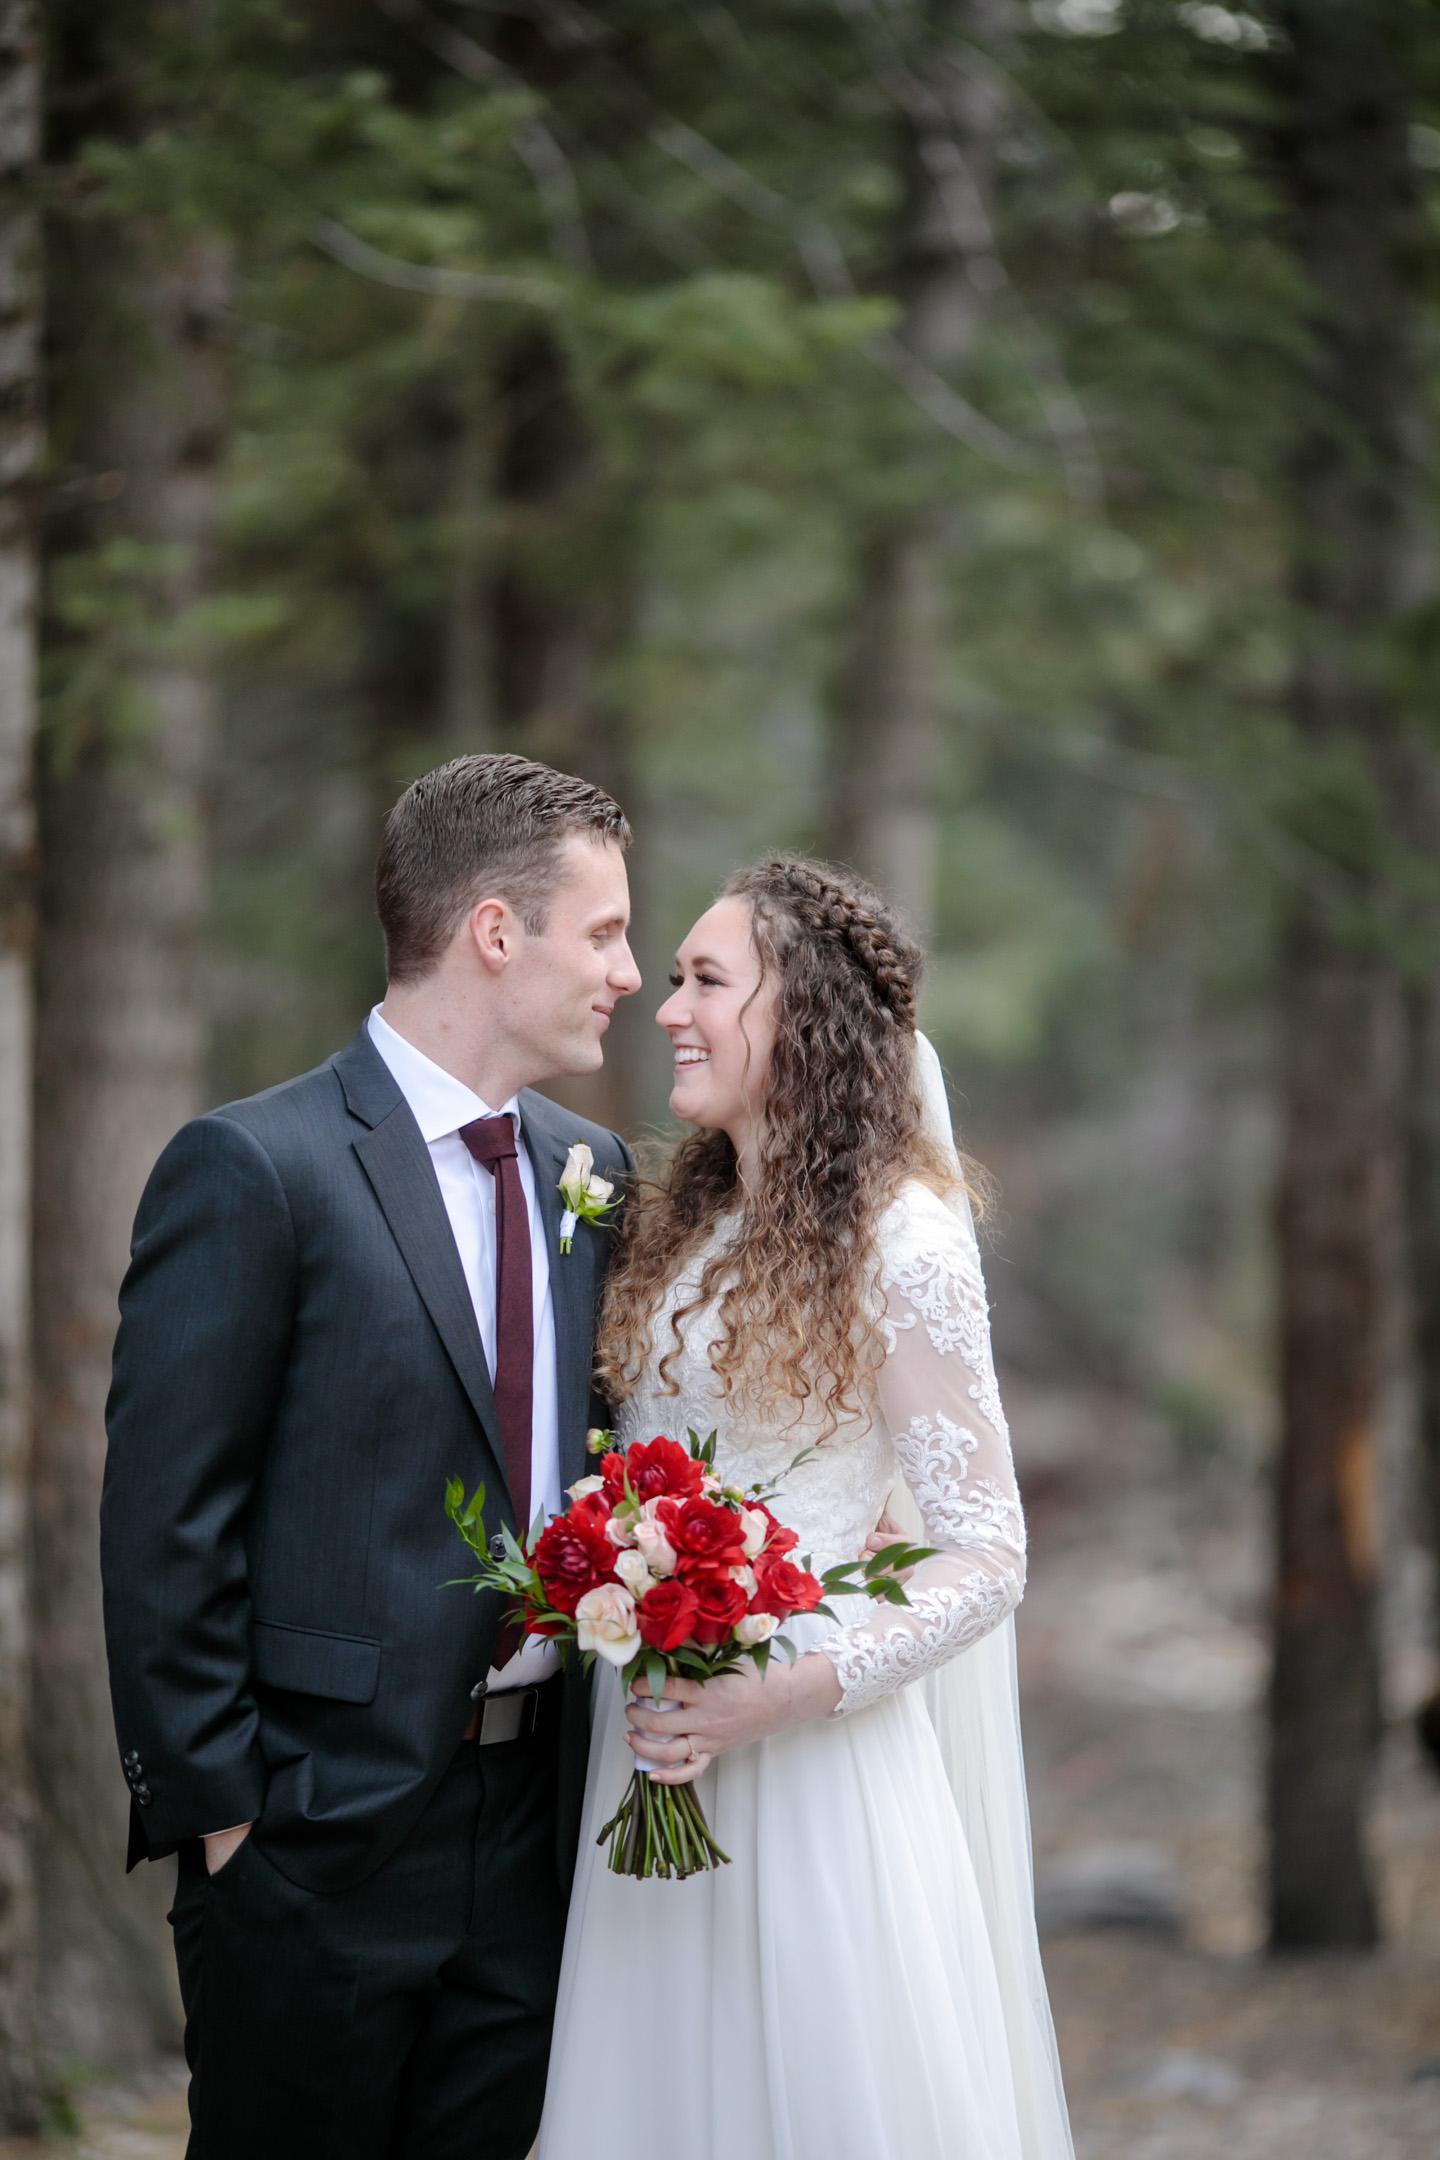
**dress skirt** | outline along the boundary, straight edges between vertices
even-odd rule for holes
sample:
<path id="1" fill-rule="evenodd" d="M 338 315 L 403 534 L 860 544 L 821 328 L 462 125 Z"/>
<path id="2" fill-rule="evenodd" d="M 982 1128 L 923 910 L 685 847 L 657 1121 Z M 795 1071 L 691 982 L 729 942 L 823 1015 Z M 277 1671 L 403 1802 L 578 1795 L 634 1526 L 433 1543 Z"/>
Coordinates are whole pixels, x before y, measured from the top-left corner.
<path id="1" fill-rule="evenodd" d="M 847 1718 L 818 1720 L 719 1757 L 698 1781 L 707 1820 L 732 1864 L 682 1882 L 615 1876 L 595 1839 L 619 1803 L 631 1770 L 620 1685 L 612 1668 L 599 1666 L 585 1809 L 540 2140 L 539 2160 L 1021 2160 L 1021 2143 L 996 1971 L 961 1823 L 921 1695 L 910 1686 Z M 816 1616 L 787 1629 L 802 1650 L 832 1627 Z"/>

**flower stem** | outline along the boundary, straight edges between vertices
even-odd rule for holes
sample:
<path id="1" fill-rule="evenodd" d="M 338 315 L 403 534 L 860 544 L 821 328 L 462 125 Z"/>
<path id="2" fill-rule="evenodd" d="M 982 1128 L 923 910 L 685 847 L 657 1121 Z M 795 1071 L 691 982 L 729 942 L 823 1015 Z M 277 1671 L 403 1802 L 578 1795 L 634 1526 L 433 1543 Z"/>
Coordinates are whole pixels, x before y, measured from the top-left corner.
<path id="1" fill-rule="evenodd" d="M 597 1844 L 608 1845 L 608 1865 L 613 1872 L 637 1878 L 683 1879 L 698 1872 L 712 1871 L 730 1860 L 710 1831 L 694 1786 L 658 1785 L 638 1768 L 632 1775 L 619 1809 L 598 1835 Z"/>

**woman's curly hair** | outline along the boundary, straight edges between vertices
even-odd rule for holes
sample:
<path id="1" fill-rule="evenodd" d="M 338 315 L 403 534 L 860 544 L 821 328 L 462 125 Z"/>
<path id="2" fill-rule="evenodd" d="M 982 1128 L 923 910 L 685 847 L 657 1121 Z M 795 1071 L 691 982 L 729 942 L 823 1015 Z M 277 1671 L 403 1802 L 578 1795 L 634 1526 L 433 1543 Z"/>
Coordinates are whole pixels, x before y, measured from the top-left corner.
<path id="1" fill-rule="evenodd" d="M 627 1397 L 654 1347 L 652 1330 L 666 1291 L 723 1213 L 741 1203 L 738 1237 L 708 1260 L 695 1294 L 675 1310 L 660 1373 L 673 1390 L 669 1367 L 682 1345 L 681 1320 L 719 1295 L 719 1328 L 709 1356 L 729 1398 L 768 1425 L 791 1423 L 810 1402 L 823 1412 L 828 1432 L 861 1408 L 861 1384 L 882 1358 L 873 1305 L 875 1227 L 903 1179 L 916 1176 L 940 1192 L 954 1189 L 954 1167 L 925 1133 L 914 1064 L 915 1003 L 923 956 L 878 891 L 848 872 L 794 856 L 779 856 L 731 876 L 721 894 L 748 902 L 763 982 L 776 988 L 775 1035 L 757 1181 L 743 1186 L 732 1141 L 720 1130 L 701 1130 L 679 1143 L 663 1176 L 643 1182 L 630 1201 L 606 1290 L 597 1376 L 613 1401 Z"/>

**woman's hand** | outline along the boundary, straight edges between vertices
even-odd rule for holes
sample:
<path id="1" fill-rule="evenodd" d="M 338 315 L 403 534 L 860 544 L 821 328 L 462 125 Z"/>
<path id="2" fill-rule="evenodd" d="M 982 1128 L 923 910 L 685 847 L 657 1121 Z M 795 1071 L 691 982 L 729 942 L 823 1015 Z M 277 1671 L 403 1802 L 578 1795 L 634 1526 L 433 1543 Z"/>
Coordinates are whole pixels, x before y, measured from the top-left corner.
<path id="1" fill-rule="evenodd" d="M 680 1703 L 680 1709 L 658 1712 L 637 1701 L 627 1703 L 627 1742 L 641 1757 L 667 1766 L 654 1774 L 658 1782 L 677 1785 L 693 1782 L 716 1756 L 792 1726 L 830 1713 L 842 1699 L 839 1679 L 832 1661 L 818 1650 L 802 1657 L 792 1666 L 779 1656 L 772 1657 L 763 1678 L 748 1658 L 738 1670 L 702 1684 L 681 1678 L 666 1679 L 662 1700 Z M 635 1695 L 649 1698 L 649 1684 L 642 1678 L 635 1680 Z"/>
<path id="2" fill-rule="evenodd" d="M 892 1544 L 912 1542 L 890 1514 L 887 1506 L 866 1541 L 863 1557 L 868 1558 Z M 907 1581 L 914 1570 L 910 1568 L 899 1572 L 897 1578 L 901 1582 Z"/>

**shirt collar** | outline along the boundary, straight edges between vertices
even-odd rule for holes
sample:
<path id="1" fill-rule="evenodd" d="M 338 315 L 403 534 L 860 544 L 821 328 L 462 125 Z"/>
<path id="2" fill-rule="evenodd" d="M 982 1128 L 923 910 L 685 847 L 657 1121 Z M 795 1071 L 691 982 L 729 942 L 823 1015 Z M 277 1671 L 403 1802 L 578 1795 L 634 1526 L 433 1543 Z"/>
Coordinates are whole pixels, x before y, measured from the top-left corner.
<path id="1" fill-rule="evenodd" d="M 509 1114 L 519 1124 L 519 1099 L 513 1096 L 495 1112 L 467 1086 L 404 1038 L 384 1019 L 378 1004 L 369 1015 L 368 1030 L 373 1044 L 398 1085 L 427 1144 L 454 1133 L 480 1117 Z"/>

